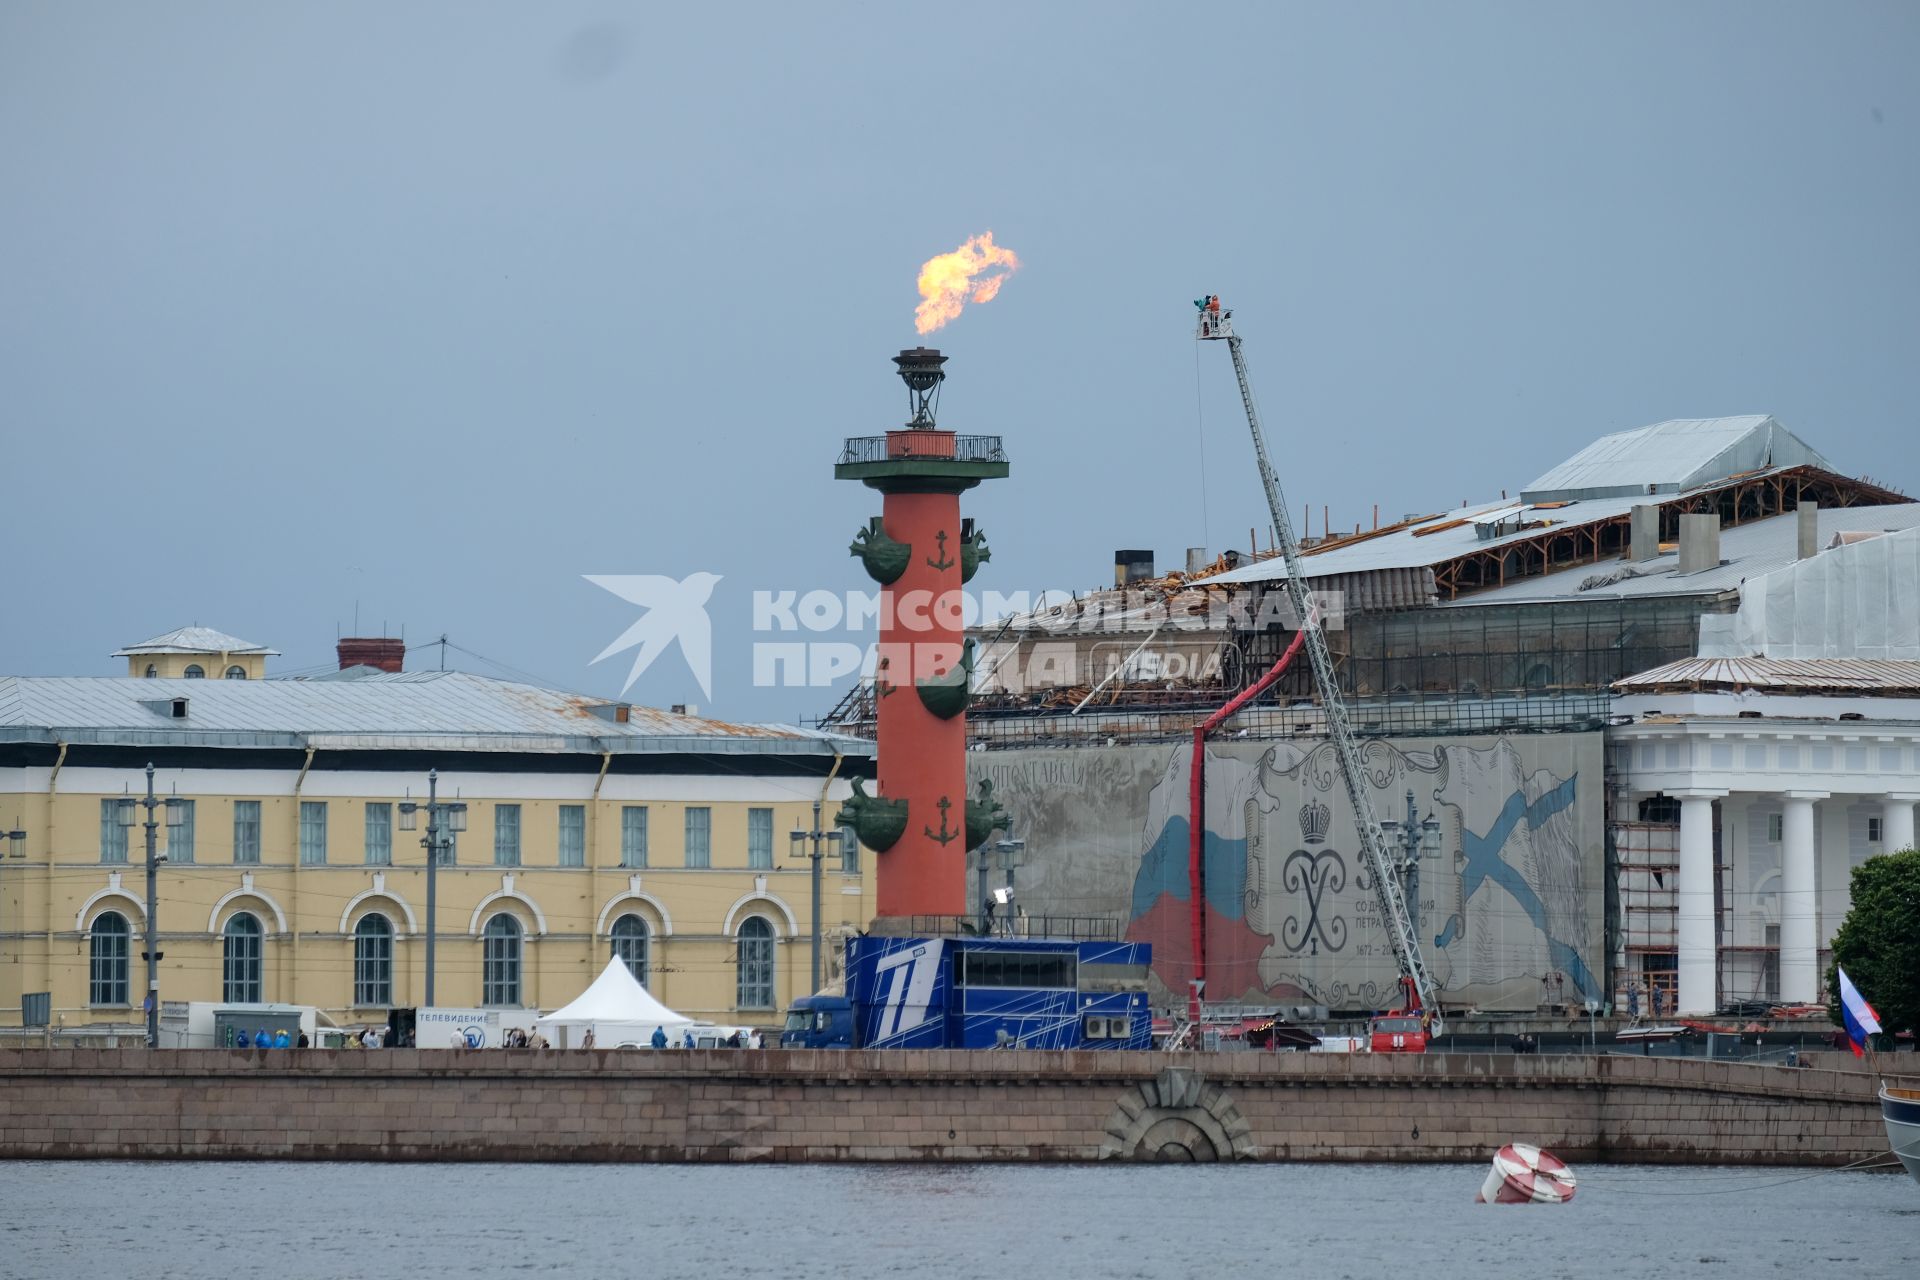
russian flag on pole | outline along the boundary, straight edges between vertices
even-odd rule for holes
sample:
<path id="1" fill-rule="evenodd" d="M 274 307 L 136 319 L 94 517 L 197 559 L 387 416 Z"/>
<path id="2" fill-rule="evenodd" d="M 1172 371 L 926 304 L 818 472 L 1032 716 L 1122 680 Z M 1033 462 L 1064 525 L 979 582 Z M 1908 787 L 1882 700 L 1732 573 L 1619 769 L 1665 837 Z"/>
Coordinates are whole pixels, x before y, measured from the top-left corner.
<path id="1" fill-rule="evenodd" d="M 1843 1018 L 1853 1052 L 1857 1057 L 1863 1056 L 1867 1035 L 1881 1032 L 1882 1028 L 1872 1007 L 1860 994 L 1843 970 L 1836 967 L 1838 977 Z"/>

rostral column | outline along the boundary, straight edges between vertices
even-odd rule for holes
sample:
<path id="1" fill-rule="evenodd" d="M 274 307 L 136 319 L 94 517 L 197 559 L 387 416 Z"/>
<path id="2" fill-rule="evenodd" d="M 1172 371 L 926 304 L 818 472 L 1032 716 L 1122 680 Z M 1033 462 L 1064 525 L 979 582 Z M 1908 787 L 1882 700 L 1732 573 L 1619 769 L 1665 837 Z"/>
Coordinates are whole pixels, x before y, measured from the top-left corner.
<path id="1" fill-rule="evenodd" d="M 966 786 L 966 712 L 973 665 L 973 643 L 963 635 L 962 588 L 990 556 L 984 538 L 960 512 L 959 495 L 984 480 L 1006 477 L 1010 470 L 998 436 L 961 436 L 937 425 L 935 416 L 946 357 L 934 348 L 904 349 L 894 360 L 909 391 L 911 419 L 880 437 L 848 438 L 834 472 L 837 479 L 857 480 L 883 494 L 882 513 L 859 531 L 850 549 L 881 588 L 881 635 L 872 686 L 877 722 L 878 795 L 868 795 L 860 783 L 839 815 L 877 855 L 877 916 L 885 918 L 954 917 L 966 915 L 966 855 L 1005 822 L 989 786 L 970 802 Z"/>

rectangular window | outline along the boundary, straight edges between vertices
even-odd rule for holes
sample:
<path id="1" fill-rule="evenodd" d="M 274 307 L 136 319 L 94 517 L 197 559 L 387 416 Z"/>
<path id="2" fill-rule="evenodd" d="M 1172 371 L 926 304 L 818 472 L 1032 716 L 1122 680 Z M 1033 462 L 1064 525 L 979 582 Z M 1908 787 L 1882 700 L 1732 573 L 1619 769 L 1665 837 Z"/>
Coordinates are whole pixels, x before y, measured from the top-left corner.
<path id="1" fill-rule="evenodd" d="M 367 802 L 365 810 L 365 864 L 370 865 L 386 866 L 392 863 L 392 806 L 390 802 Z"/>
<path id="2" fill-rule="evenodd" d="M 688 807 L 685 812 L 685 867 L 702 869 L 710 867 L 711 810 L 707 807 Z"/>
<path id="3" fill-rule="evenodd" d="M 1062 952 L 1001 952 L 969 949 L 963 953 L 962 985 L 968 987 L 1005 987 L 1031 989 L 1074 989 L 1077 984 L 1077 954 Z"/>
<path id="4" fill-rule="evenodd" d="M 363 917 L 354 934 L 355 954 L 355 1005 L 361 1007 L 386 1007 L 392 1004 L 392 925 L 386 917 L 375 914 Z"/>
<path id="5" fill-rule="evenodd" d="M 1779 1000 L 1779 965 L 1780 925 L 1765 925 L 1764 930 L 1764 945 L 1771 949 L 1762 956 L 1761 995 L 1769 1001 Z"/>
<path id="6" fill-rule="evenodd" d="M 123 864 L 128 861 L 128 828 L 120 825 L 118 814 L 119 798 L 108 798 L 100 801 L 100 834 L 101 862 L 106 863 Z"/>
<path id="7" fill-rule="evenodd" d="M 761 917 L 749 917 L 742 925 L 737 940 L 737 966 L 736 1005 L 743 1009 L 771 1009 L 775 1006 L 774 987 L 774 938 L 771 926 Z"/>
<path id="8" fill-rule="evenodd" d="M 301 801 L 299 809 L 299 858 L 302 865 L 324 865 L 327 859 L 327 803 L 322 801 Z"/>
<path id="9" fill-rule="evenodd" d="M 1767 838 L 1769 842 L 1780 843 L 1783 839 L 1783 816 L 1780 812 L 1767 815 Z"/>
<path id="10" fill-rule="evenodd" d="M 519 1007 L 521 1002 L 521 934 L 518 924 L 511 917 L 497 916 L 488 925 L 483 934 L 483 979 L 482 1004 L 487 1007 Z"/>
<path id="11" fill-rule="evenodd" d="M 258 919 L 250 914 L 242 913 L 230 919 L 223 935 L 223 999 L 228 1003 L 262 1003 L 263 989 L 262 927 Z"/>
<path id="12" fill-rule="evenodd" d="M 639 869 L 647 867 L 648 811 L 645 806 L 626 806 L 622 808 L 621 845 L 621 864 L 623 868 Z"/>
<path id="13" fill-rule="evenodd" d="M 840 846 L 841 870 L 843 874 L 856 875 L 860 873 L 860 848 L 856 829 L 851 826 L 842 828 Z"/>
<path id="14" fill-rule="evenodd" d="M 1877 817 L 1869 817 L 1866 822 L 1867 828 L 1867 841 L 1871 844 L 1878 844 L 1882 842 L 1882 820 Z"/>
<path id="15" fill-rule="evenodd" d="M 192 864 L 195 858 L 196 822 L 195 801 L 189 799 L 176 801 L 180 824 L 167 827 L 167 855 L 171 864 Z"/>
<path id="16" fill-rule="evenodd" d="M 521 807 L 517 804 L 496 804 L 495 810 L 494 855 L 495 866 L 518 867 L 521 862 Z"/>
<path id="17" fill-rule="evenodd" d="M 748 809 L 748 865 L 750 869 L 771 869 L 773 865 L 773 809 L 756 807 Z"/>
<path id="18" fill-rule="evenodd" d="M 95 921 L 90 938 L 91 962 L 89 1003 L 94 1006 L 124 1006 L 129 1004 L 130 974 L 130 928 L 125 918 L 116 912 L 106 912 Z"/>
<path id="19" fill-rule="evenodd" d="M 585 805 L 560 805 L 558 813 L 558 865 L 562 867 L 583 867 L 585 863 Z"/>
<path id="20" fill-rule="evenodd" d="M 234 863 L 239 864 L 258 864 L 261 859 L 261 801 L 234 801 Z"/>

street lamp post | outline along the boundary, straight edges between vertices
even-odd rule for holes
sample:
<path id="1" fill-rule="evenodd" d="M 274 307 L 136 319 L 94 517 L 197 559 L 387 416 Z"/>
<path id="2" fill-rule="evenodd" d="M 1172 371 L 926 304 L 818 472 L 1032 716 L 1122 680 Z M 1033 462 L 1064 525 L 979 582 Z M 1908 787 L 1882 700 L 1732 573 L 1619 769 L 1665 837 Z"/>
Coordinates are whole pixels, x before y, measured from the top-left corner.
<path id="1" fill-rule="evenodd" d="M 990 917 L 996 916 L 993 907 L 1005 907 L 1005 915 L 997 920 L 993 931 L 1010 936 L 1014 933 L 1014 868 L 1025 860 L 1020 857 L 1026 846 L 1024 840 L 1009 836 L 988 846 L 998 857 L 1004 880 L 1004 887 L 985 895 L 986 901 L 982 907 Z M 985 876 L 987 848 L 982 849 L 983 889 Z"/>
<path id="2" fill-rule="evenodd" d="M 840 851 L 844 835 L 841 830 L 823 831 L 821 826 L 822 804 L 818 798 L 812 804 L 812 830 L 793 829 L 790 833 L 790 857 L 805 857 L 811 859 L 811 980 L 810 993 L 819 993 L 822 983 L 822 860 L 831 851 Z"/>
<path id="3" fill-rule="evenodd" d="M 437 868 L 444 854 L 452 848 L 454 834 L 467 829 L 467 805 L 459 801 L 442 803 L 437 800 L 437 769 L 429 771 L 429 799 L 425 806 L 407 799 L 400 804 L 400 829 L 409 831 L 417 829 L 417 813 L 424 809 L 428 816 L 427 831 L 420 842 L 427 851 L 426 944 L 424 990 L 424 1007 L 434 1007 L 437 924 Z"/>
<path id="4" fill-rule="evenodd" d="M 1417 932 L 1420 919 L 1420 859 L 1424 853 L 1437 853 L 1441 846 L 1441 825 L 1430 813 L 1424 820 L 1418 817 L 1414 793 L 1410 788 L 1406 793 L 1406 816 L 1404 820 L 1385 820 L 1380 824 L 1384 831 L 1398 839 L 1404 850 L 1400 871 L 1403 884 L 1403 892 Z"/>
<path id="5" fill-rule="evenodd" d="M 147 1046 L 158 1048 L 159 1010 L 159 983 L 157 966 L 162 956 L 157 944 L 157 869 L 168 857 L 157 848 L 157 835 L 161 821 L 154 816 L 155 808 L 165 808 L 164 824 L 169 828 L 169 841 L 184 822 L 184 806 L 178 797 L 157 798 L 155 791 L 155 766 L 149 762 L 145 768 L 146 791 L 144 798 L 121 798 L 116 805 L 116 815 L 122 829 L 135 825 L 135 807 L 145 807 L 146 817 L 142 824 L 145 834 L 145 922 L 143 958 L 146 962 L 147 990 L 144 1002 Z"/>

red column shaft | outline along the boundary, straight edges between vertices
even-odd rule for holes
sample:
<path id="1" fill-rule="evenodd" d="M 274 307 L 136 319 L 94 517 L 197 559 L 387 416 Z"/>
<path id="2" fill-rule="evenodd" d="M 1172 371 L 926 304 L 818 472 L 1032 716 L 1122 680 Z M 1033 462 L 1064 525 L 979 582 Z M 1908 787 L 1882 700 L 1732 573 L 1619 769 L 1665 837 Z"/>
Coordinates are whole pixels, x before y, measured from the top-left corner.
<path id="1" fill-rule="evenodd" d="M 959 663 L 964 635 L 961 610 L 960 511 L 958 495 L 937 493 L 887 493 L 882 504 L 886 536 L 913 548 L 907 569 L 884 593 L 880 657 L 885 664 L 878 697 L 879 793 L 886 798 L 909 801 L 908 826 L 900 840 L 880 858 L 876 908 L 878 916 L 956 915 L 967 914 L 965 879 L 965 713 L 944 720 L 925 708 L 914 682 L 946 674 Z"/>

